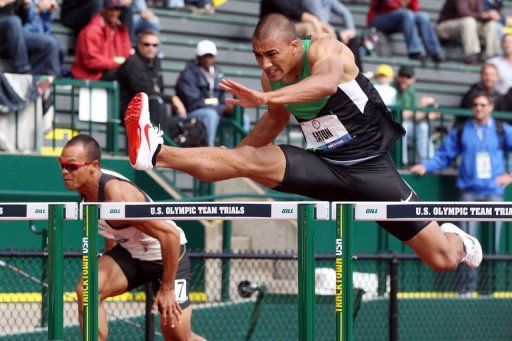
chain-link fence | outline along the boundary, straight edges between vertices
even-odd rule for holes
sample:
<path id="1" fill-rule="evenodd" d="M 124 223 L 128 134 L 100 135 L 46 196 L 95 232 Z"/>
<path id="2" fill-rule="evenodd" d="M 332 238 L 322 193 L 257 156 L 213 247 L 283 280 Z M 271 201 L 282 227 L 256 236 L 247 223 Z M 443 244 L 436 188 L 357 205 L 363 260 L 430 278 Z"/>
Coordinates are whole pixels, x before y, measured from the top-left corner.
<path id="1" fill-rule="evenodd" d="M 355 292 L 354 321 L 354 335 L 356 340 L 512 340 L 512 256 L 487 256 L 477 272 L 462 268 L 456 273 L 434 273 L 413 255 L 358 255 L 353 263 Z M 297 260 L 294 254 L 220 254 L 191 253 L 192 271 L 193 330 L 209 340 L 298 340 Z M 0 252 L 0 340 L 47 340 L 46 258 L 42 252 Z M 109 340 L 148 340 L 145 330 L 146 316 L 145 293 L 143 288 L 105 302 L 109 318 Z M 333 255 L 318 255 L 315 274 L 316 284 L 315 328 L 316 340 L 335 340 L 335 314 L 334 310 L 335 278 Z M 64 264 L 64 289 L 65 293 L 64 322 L 64 340 L 80 340 L 75 290 L 81 267 L 81 253 L 66 253 Z M 154 323 L 154 340 L 162 340 L 157 319 Z"/>

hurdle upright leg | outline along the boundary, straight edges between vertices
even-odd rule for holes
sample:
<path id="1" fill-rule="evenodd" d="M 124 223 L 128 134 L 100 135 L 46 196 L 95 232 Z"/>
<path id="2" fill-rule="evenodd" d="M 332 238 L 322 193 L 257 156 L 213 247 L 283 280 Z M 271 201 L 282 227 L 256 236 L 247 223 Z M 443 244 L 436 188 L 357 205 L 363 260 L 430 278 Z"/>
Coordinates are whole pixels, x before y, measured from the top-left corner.
<path id="1" fill-rule="evenodd" d="M 49 205 L 48 212 L 48 286 L 49 290 L 48 299 L 49 303 L 48 308 L 49 323 L 48 328 L 48 340 L 63 340 L 63 250 L 63 205 Z"/>
<path id="2" fill-rule="evenodd" d="M 298 204 L 298 287 L 299 309 L 299 341 L 310 341 L 314 340 L 315 334 L 315 323 L 314 319 L 315 299 L 315 279 L 314 275 L 315 267 L 314 244 L 314 227 L 315 207 L 311 204 Z"/>
<path id="3" fill-rule="evenodd" d="M 82 245 L 82 276 L 83 282 L 82 311 L 83 341 L 97 341 L 98 339 L 98 257 L 98 205 L 84 205 L 83 212 L 84 219 Z"/>
<path id="4" fill-rule="evenodd" d="M 349 341 L 353 340 L 353 306 L 352 283 L 352 266 L 351 262 L 352 250 L 352 238 L 349 231 L 351 223 L 353 219 L 352 205 L 347 205 L 337 204 L 336 209 L 336 242 L 335 246 L 336 292 L 335 302 L 336 320 L 336 341 Z"/>

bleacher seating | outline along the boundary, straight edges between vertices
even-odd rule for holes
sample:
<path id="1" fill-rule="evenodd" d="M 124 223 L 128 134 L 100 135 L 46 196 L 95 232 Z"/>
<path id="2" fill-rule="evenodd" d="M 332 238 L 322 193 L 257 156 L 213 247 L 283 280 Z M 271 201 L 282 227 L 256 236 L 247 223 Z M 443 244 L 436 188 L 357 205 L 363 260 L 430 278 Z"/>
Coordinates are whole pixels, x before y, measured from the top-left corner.
<path id="1" fill-rule="evenodd" d="M 196 43 L 202 39 L 210 39 L 216 42 L 218 49 L 217 63 L 223 68 L 225 76 L 240 82 L 250 87 L 260 88 L 259 80 L 260 71 L 253 57 L 250 39 L 254 27 L 258 19 L 259 7 L 259 0 L 230 0 L 224 5 L 218 8 L 215 15 L 202 15 L 160 8 L 155 9 L 155 13 L 160 17 L 161 23 L 163 48 L 165 55 L 163 65 L 165 85 L 172 93 L 178 74 L 187 61 L 193 58 Z M 390 58 L 374 56 L 364 56 L 363 60 L 365 71 L 373 71 L 379 63 L 391 64 L 396 70 L 401 65 L 409 65 L 415 67 L 417 76 L 417 90 L 420 95 L 433 95 L 442 107 L 458 107 L 461 96 L 470 85 L 478 80 L 479 66 L 468 66 L 458 62 L 450 61 L 437 65 L 429 61 L 422 63 L 408 59 L 402 34 L 393 34 L 390 39 L 394 56 Z M 346 3 L 353 13 L 359 35 L 366 31 L 366 16 L 369 0 L 351 0 Z M 437 20 L 439 11 L 444 0 L 421 1 L 421 9 L 429 13 L 433 23 Z M 61 40 L 70 46 L 74 44 L 74 38 L 72 32 L 61 25 L 57 21 L 54 30 Z M 331 22 L 336 26 L 339 22 L 339 18 L 333 17 Z M 68 56 L 67 64 L 71 64 L 73 56 Z"/>
<path id="2" fill-rule="evenodd" d="M 201 15 L 160 8 L 155 10 L 161 21 L 163 46 L 165 57 L 163 65 L 165 85 L 172 91 L 179 72 L 187 61 L 193 58 L 195 45 L 201 39 L 210 39 L 215 41 L 218 47 L 218 63 L 223 69 L 226 76 L 249 86 L 259 88 L 260 71 L 254 59 L 250 42 L 252 31 L 258 19 L 259 0 L 230 0 L 224 5 L 218 8 L 215 15 Z M 447 62 L 437 66 L 430 61 L 424 64 L 407 59 L 402 34 L 394 34 L 390 39 L 394 54 L 393 58 L 382 58 L 375 56 L 364 56 L 365 71 L 372 71 L 379 63 L 387 63 L 396 68 L 400 65 L 410 65 L 416 68 L 418 81 L 417 88 L 420 94 L 433 94 L 442 106 L 457 106 L 461 95 L 469 85 L 478 79 L 478 67 L 468 67 L 459 63 Z M 347 3 L 353 13 L 359 33 L 364 33 L 366 26 L 366 14 L 369 0 L 358 0 Z M 422 2 L 422 10 L 429 12 L 433 21 L 437 20 L 437 13 L 444 0 L 430 0 Z M 57 22 L 53 31 L 69 46 L 73 46 L 74 40 L 72 32 Z M 333 18 L 332 24 L 339 24 L 339 18 Z M 72 62 L 72 56 L 68 56 L 68 64 Z"/>

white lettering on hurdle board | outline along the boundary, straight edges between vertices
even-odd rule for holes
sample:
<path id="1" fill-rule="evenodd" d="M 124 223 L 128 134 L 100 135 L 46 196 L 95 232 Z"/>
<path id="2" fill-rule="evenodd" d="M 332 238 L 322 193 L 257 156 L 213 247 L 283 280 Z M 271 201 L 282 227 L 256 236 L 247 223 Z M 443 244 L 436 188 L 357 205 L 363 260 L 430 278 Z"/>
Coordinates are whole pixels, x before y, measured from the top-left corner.
<path id="1" fill-rule="evenodd" d="M 342 256 L 342 252 L 343 246 L 342 239 L 336 239 L 336 248 L 335 253 L 336 251 L 336 256 Z"/>
<path id="2" fill-rule="evenodd" d="M 512 214 L 512 208 L 510 207 L 498 207 L 494 208 L 494 214 L 500 216 L 511 216 Z"/>
<path id="3" fill-rule="evenodd" d="M 201 216 L 208 215 L 245 215 L 245 208 L 242 206 L 170 206 L 164 207 L 159 206 L 155 207 L 150 207 L 150 215 L 167 215 L 188 216 L 192 216 L 197 215 Z"/>
<path id="4" fill-rule="evenodd" d="M 87 237 L 83 237 L 82 240 L 82 252 L 83 254 L 87 254 L 88 252 L 88 247 L 89 241 Z"/>
<path id="5" fill-rule="evenodd" d="M 377 220 L 424 221 L 428 219 L 454 221 L 512 221 L 512 204 L 507 202 L 422 202 L 397 203 L 383 202 L 356 202 L 354 210 L 354 220 Z"/>
<path id="6" fill-rule="evenodd" d="M 99 205 L 99 218 L 110 220 L 117 219 L 136 220 L 140 220 L 148 218 L 159 219 L 193 220 L 202 219 L 220 219 L 227 220 L 250 219 L 297 219 L 298 209 L 298 205 L 315 205 L 314 215 L 317 220 L 328 220 L 330 204 L 327 202 L 286 202 L 281 202 L 196 202 L 168 203 L 162 202 L 140 203 L 93 203 L 89 202 L 85 205 Z"/>

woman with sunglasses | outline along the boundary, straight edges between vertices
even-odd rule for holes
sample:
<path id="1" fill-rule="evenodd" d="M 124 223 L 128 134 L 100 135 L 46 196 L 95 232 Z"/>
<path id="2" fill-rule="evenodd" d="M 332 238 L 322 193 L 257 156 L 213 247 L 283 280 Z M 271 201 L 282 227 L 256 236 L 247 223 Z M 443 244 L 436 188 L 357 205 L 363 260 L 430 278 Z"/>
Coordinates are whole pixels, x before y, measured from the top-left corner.
<path id="1" fill-rule="evenodd" d="M 108 335 L 108 325 L 106 313 L 103 303 L 106 298 L 118 295 L 138 287 L 147 282 L 152 282 L 155 295 L 154 299 L 153 310 L 159 309 L 162 332 L 166 340 L 205 340 L 190 331 L 191 310 L 189 297 L 190 265 L 186 249 L 186 238 L 183 231 L 173 221 L 167 220 L 119 221 L 109 221 L 99 220 L 99 233 L 105 237 L 106 252 L 99 259 L 98 266 L 99 298 L 99 340 L 106 340 Z M 65 187 L 69 190 L 76 190 L 84 202 L 146 202 L 151 201 L 148 195 L 120 174 L 100 168 L 101 149 L 96 140 L 89 136 L 81 134 L 71 139 L 65 146 L 58 161 L 60 165 Z M 80 323 L 82 322 L 82 284 L 80 279 L 76 289 L 79 307 Z"/>

